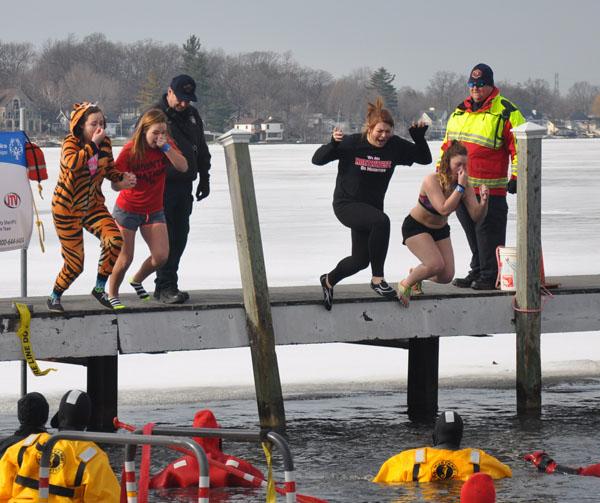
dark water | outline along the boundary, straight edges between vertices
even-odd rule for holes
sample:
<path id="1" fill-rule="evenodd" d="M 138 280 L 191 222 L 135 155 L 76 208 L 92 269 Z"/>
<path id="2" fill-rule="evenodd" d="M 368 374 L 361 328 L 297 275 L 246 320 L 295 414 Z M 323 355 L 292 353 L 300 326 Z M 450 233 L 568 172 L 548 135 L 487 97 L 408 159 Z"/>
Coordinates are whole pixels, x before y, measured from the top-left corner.
<path id="1" fill-rule="evenodd" d="M 370 483 L 381 464 L 390 456 L 404 449 L 430 444 L 431 425 L 414 425 L 406 417 L 406 393 L 379 389 L 373 385 L 373 389 L 327 392 L 315 390 L 286 395 L 286 411 L 290 444 L 294 458 L 298 492 L 316 496 L 335 502 L 427 502 L 456 503 L 459 499 L 461 482 L 454 482 L 387 486 Z M 464 447 L 480 447 L 512 467 L 514 477 L 496 482 L 498 502 L 600 502 L 600 478 L 539 474 L 521 458 L 526 453 L 543 448 L 562 464 L 576 466 L 600 462 L 600 446 L 597 440 L 600 429 L 600 379 L 587 379 L 571 382 L 545 385 L 543 397 L 543 417 L 538 420 L 519 420 L 515 413 L 515 393 L 513 389 L 440 388 L 440 408 L 459 410 L 465 421 Z M 174 392 L 169 403 L 161 405 L 140 393 L 135 404 L 121 405 L 120 414 L 122 420 L 140 425 L 151 420 L 159 424 L 181 426 L 190 425 L 195 410 L 211 407 L 223 427 L 256 427 L 256 404 L 252 398 L 206 399 L 203 404 L 191 403 L 184 392 Z M 266 499 L 263 490 L 225 489 L 211 491 L 211 502 L 261 502 Z M 245 458 L 260 468 L 265 469 L 264 455 L 258 445 L 225 442 L 224 451 Z M 178 502 L 195 501 L 193 490 L 177 490 L 151 494 L 151 501 Z M 177 456 L 153 447 L 153 469 L 158 469 Z M 114 466 L 120 466 L 123 448 L 107 447 Z M 277 480 L 283 479 L 281 459 L 275 454 L 274 471 Z M 5 431 L 9 418 L 4 414 L 0 423 Z"/>
<path id="2" fill-rule="evenodd" d="M 295 464 L 298 492 L 317 496 L 333 502 L 455 502 L 459 500 L 461 482 L 386 486 L 369 482 L 381 464 L 390 456 L 404 449 L 430 444 L 431 425 L 413 425 L 406 416 L 406 393 L 397 391 L 361 391 L 326 393 L 307 392 L 285 397 L 289 437 Z M 513 478 L 497 482 L 498 501 L 525 502 L 585 502 L 600 501 L 600 480 L 596 478 L 539 474 L 521 458 L 526 453 L 543 448 L 562 464 L 577 466 L 600 461 L 600 446 L 597 441 L 600 424 L 600 379 L 545 386 L 543 414 L 541 420 L 519 420 L 515 413 L 515 392 L 510 389 L 483 389 L 445 388 L 440 390 L 440 408 L 458 410 L 466 420 L 463 445 L 483 448 L 513 468 Z M 198 404 L 184 403 L 163 407 L 138 405 L 121 407 L 121 416 L 139 424 L 149 418 L 165 424 L 189 425 Z M 205 405 L 211 407 L 224 427 L 246 427 L 256 425 L 256 404 L 250 399 L 212 400 Z M 226 443 L 223 450 L 245 458 L 264 469 L 264 456 L 258 446 Z M 264 492 L 222 490 L 211 501 L 264 501 Z M 190 491 L 157 494 L 152 501 L 194 501 Z M 153 463 L 157 468 L 173 456 L 157 450 Z M 276 478 L 282 480 L 281 460 L 276 457 L 274 465 Z"/>

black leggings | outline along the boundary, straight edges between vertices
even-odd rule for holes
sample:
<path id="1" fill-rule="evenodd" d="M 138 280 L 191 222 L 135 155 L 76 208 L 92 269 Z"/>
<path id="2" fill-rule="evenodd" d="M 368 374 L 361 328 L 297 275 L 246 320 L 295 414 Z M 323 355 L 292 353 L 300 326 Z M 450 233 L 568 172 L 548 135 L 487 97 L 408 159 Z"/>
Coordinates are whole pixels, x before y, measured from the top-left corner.
<path id="1" fill-rule="evenodd" d="M 329 283 L 333 286 L 343 279 L 352 275 L 368 267 L 370 262 L 373 276 L 384 277 L 384 264 L 388 249 L 390 233 L 390 221 L 388 216 L 382 211 L 366 203 L 347 203 L 334 206 L 334 213 L 340 222 L 351 229 L 352 249 L 351 255 L 341 260 L 334 269 L 328 273 Z"/>

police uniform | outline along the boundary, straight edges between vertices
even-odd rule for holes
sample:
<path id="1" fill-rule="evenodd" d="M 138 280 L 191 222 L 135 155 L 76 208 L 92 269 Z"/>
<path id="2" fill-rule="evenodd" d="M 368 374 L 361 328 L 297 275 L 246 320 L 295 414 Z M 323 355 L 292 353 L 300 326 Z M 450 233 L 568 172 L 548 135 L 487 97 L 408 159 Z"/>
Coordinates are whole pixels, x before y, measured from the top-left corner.
<path id="1" fill-rule="evenodd" d="M 81 502 L 90 503 L 100 502 L 107 503 L 118 503 L 120 496 L 120 486 L 109 464 L 108 456 L 94 442 L 71 440 L 58 440 L 53 449 L 50 465 L 50 474 L 49 503 Z M 10 447 L 0 461 L 0 503 L 17 503 L 37 501 L 38 493 L 40 460 L 43 446 L 51 436 L 47 432 L 31 435 Z"/>
<path id="2" fill-rule="evenodd" d="M 468 448 L 458 450 L 440 449 L 433 447 L 424 447 L 404 451 L 390 458 L 383 464 L 373 482 L 393 483 L 414 481 L 427 482 L 438 480 L 461 480 L 466 481 L 471 474 L 480 472 L 485 473 L 496 479 L 513 476 L 510 468 L 495 458 L 481 450 Z"/>

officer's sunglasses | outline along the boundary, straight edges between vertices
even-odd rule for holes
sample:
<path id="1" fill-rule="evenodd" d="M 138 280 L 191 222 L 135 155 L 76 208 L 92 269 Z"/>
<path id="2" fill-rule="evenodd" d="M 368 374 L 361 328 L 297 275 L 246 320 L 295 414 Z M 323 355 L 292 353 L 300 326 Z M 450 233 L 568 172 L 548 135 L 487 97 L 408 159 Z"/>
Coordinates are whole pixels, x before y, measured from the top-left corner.
<path id="1" fill-rule="evenodd" d="M 486 84 L 480 81 L 476 82 L 469 82 L 468 85 L 469 88 L 481 88 L 485 86 Z"/>

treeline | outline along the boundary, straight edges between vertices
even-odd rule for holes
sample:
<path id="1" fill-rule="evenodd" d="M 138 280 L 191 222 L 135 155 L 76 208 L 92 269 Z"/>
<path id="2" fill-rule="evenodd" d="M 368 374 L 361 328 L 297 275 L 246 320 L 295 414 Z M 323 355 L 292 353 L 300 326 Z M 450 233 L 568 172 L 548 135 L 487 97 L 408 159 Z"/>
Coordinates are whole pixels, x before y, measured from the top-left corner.
<path id="1" fill-rule="evenodd" d="M 109 41 L 104 34 L 95 33 L 80 39 L 71 35 L 62 40 L 49 40 L 38 49 L 28 43 L 0 42 L 0 88 L 18 87 L 24 90 L 40 109 L 45 123 L 54 122 L 60 110 L 68 111 L 74 102 L 84 100 L 97 101 L 114 120 L 120 112 L 144 108 L 156 101 L 166 89 L 171 78 L 178 73 L 189 73 L 198 83 L 199 107 L 209 130 L 223 131 L 231 127 L 234 121 L 243 117 L 260 118 L 276 117 L 284 120 L 287 139 L 308 139 L 318 126 L 318 114 L 359 127 L 364 117 L 366 101 L 378 94 L 382 94 L 401 126 L 410 123 L 423 111 L 434 109 L 438 115 L 444 110 L 450 112 L 467 95 L 466 76 L 446 71 L 435 72 L 424 91 L 405 86 L 385 69 L 360 68 L 343 77 L 335 78 L 328 72 L 299 65 L 289 52 L 250 52 L 231 55 L 219 50 L 204 51 L 197 36 L 190 36 L 182 45 L 168 44 L 152 40 L 125 43 Z M 575 113 L 600 115 L 600 86 L 583 81 L 575 84 L 563 95 L 557 94 L 551 85 L 543 79 L 531 79 L 521 83 L 497 80 L 502 92 L 526 112 L 536 110 L 537 115 L 555 119 L 568 119 Z"/>

